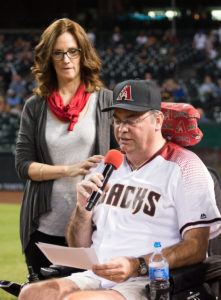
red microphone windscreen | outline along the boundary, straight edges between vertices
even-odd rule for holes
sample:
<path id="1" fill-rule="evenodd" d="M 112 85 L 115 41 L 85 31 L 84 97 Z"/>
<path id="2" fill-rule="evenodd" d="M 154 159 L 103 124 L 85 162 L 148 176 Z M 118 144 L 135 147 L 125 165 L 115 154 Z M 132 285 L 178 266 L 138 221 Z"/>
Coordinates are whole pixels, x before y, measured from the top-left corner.
<path id="1" fill-rule="evenodd" d="M 108 151 L 105 157 L 104 163 L 107 164 L 111 164 L 116 169 L 118 169 L 123 161 L 124 157 L 124 155 L 118 150 L 112 149 Z"/>

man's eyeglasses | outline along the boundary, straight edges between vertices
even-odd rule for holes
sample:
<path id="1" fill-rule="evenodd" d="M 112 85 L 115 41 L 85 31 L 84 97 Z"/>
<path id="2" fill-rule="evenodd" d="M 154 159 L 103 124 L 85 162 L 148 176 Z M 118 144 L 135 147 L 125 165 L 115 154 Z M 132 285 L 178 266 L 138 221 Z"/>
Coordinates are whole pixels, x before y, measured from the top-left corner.
<path id="1" fill-rule="evenodd" d="M 55 50 L 52 54 L 53 58 L 58 61 L 63 60 L 65 55 L 67 55 L 69 59 L 72 59 L 77 57 L 81 51 L 81 49 L 79 48 L 72 48 L 65 51 Z"/>
<path id="2" fill-rule="evenodd" d="M 117 127 L 121 126 L 121 125 L 129 127 L 134 127 L 139 123 L 141 122 L 148 117 L 153 114 L 154 111 L 150 111 L 152 112 L 147 114 L 142 117 L 131 117 L 124 120 L 120 120 L 114 116 L 113 117 L 113 125 Z"/>

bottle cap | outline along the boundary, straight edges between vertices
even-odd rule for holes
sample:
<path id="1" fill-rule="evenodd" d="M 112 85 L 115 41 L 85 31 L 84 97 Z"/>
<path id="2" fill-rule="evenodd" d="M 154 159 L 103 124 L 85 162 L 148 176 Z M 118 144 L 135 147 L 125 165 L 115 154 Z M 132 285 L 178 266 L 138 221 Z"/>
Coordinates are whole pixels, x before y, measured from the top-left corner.
<path id="1" fill-rule="evenodd" d="M 157 248 L 161 247 L 161 243 L 159 242 L 155 242 L 154 245 L 155 248 Z"/>

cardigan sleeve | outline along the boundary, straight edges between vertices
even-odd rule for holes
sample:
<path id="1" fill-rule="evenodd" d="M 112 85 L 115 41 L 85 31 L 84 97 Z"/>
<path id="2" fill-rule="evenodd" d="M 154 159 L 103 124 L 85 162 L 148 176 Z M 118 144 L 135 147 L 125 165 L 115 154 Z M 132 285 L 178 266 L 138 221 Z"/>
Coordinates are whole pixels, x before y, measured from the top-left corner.
<path id="1" fill-rule="evenodd" d="M 16 145 L 15 163 L 17 171 L 20 177 L 27 179 L 24 190 L 20 214 L 20 237 L 23 251 L 25 250 L 29 242 L 31 234 L 38 228 L 40 216 L 50 211 L 51 209 L 51 193 L 53 184 L 53 180 L 41 181 L 34 181 L 29 179 L 28 173 L 28 169 L 32 161 L 34 161 L 51 164 L 51 159 L 49 155 L 45 139 L 46 107 L 47 107 L 45 99 L 35 95 L 26 101 L 26 102 L 22 113 L 20 127 Z"/>
<path id="2" fill-rule="evenodd" d="M 37 99 L 35 95 L 27 100 L 25 104 L 21 115 L 20 126 L 18 135 L 16 143 L 15 160 L 15 167 L 18 174 L 20 178 L 25 179 L 29 179 L 28 170 L 30 165 L 33 161 L 37 161 L 37 157 L 36 144 L 35 142 L 36 138 L 35 132 L 36 124 L 36 120 L 35 107 L 36 101 L 41 101 Z"/>

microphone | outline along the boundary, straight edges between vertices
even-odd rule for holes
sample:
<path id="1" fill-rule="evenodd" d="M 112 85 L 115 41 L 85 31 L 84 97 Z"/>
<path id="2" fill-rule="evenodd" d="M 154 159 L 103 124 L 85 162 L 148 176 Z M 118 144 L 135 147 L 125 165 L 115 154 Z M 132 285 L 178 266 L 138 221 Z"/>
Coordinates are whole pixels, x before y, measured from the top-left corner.
<path id="1" fill-rule="evenodd" d="M 114 170 L 118 169 L 123 161 L 124 156 L 123 155 L 120 151 L 114 149 L 110 149 L 112 150 L 109 150 L 105 157 L 104 163 L 106 165 L 102 173 L 104 177 L 103 184 L 99 189 L 98 191 L 94 191 L 91 195 L 86 206 L 86 210 L 91 211 L 93 207 L 94 207 L 101 195 L 111 175 Z"/>

